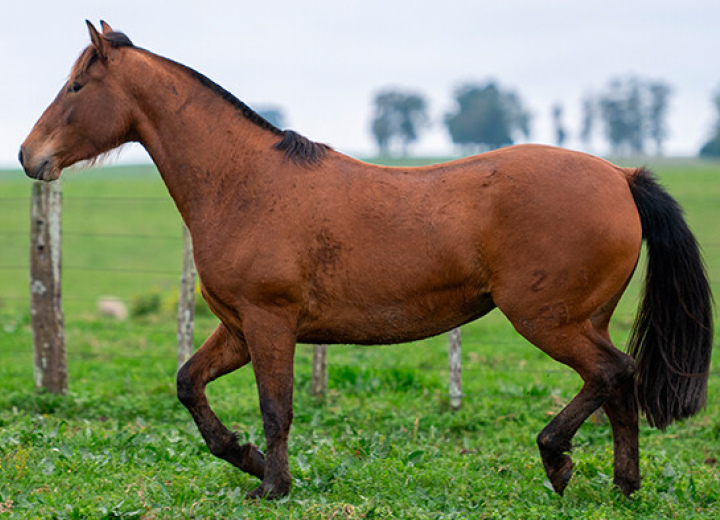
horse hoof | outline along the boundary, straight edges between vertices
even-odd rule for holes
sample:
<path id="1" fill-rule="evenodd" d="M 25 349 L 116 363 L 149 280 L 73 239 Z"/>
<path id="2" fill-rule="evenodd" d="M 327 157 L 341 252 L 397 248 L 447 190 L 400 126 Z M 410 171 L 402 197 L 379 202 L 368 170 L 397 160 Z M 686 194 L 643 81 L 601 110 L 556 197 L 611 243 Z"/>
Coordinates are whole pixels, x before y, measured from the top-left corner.
<path id="1" fill-rule="evenodd" d="M 632 481 L 622 478 L 615 477 L 614 482 L 614 487 L 622 493 L 626 497 L 631 498 L 631 495 L 641 487 L 639 481 Z"/>
<path id="2" fill-rule="evenodd" d="M 254 490 L 247 493 L 246 495 L 246 499 L 251 500 L 265 499 L 268 500 L 275 500 L 281 498 L 285 496 L 289 493 L 289 486 L 282 486 L 282 489 L 273 488 L 268 490 L 263 483 L 259 486 Z"/>
<path id="3" fill-rule="evenodd" d="M 573 463 L 570 457 L 564 454 L 562 461 L 562 464 L 558 469 L 548 473 L 548 476 L 555 492 L 562 496 L 572 476 L 573 467 Z"/>
<path id="4" fill-rule="evenodd" d="M 264 487 L 261 485 L 254 490 L 247 493 L 245 498 L 248 500 L 257 500 L 266 497 L 267 493 L 265 491 Z"/>

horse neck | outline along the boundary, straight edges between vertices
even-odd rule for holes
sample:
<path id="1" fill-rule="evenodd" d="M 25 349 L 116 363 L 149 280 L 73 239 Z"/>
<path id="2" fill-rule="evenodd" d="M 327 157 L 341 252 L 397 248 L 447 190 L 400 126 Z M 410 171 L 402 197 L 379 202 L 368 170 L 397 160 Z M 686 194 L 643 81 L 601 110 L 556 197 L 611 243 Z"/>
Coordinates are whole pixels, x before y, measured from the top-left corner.
<path id="1" fill-rule="evenodd" d="M 131 81 L 135 82 L 134 96 L 137 100 L 137 128 L 138 140 L 147 150 L 157 167 L 185 222 L 192 231 L 199 220 L 207 221 L 207 215 L 218 208 L 219 199 L 233 197 L 226 190 L 247 188 L 249 178 L 261 170 L 257 165 L 263 155 L 279 137 L 248 120 L 235 106 L 201 83 L 181 66 L 150 54 L 143 55 L 145 63 L 141 74 L 133 73 Z"/>

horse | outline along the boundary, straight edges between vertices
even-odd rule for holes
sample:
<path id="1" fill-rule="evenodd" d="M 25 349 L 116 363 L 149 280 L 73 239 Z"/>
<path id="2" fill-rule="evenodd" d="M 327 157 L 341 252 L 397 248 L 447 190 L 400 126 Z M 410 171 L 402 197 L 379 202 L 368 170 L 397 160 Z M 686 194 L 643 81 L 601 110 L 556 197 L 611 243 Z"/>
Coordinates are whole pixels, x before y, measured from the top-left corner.
<path id="1" fill-rule="evenodd" d="M 437 165 L 410 168 L 369 165 L 289 130 L 280 130 L 220 86 L 195 70 L 135 46 L 127 35 L 101 21 L 101 32 L 87 21 L 91 42 L 78 58 L 64 87 L 39 119 L 20 148 L 19 159 L 28 177 L 45 181 L 57 180 L 65 167 L 94 158 L 132 140 L 147 149 L 192 236 L 202 294 L 221 323 L 177 374 L 177 396 L 192 416 L 211 453 L 262 481 L 247 497 L 279 498 L 291 490 L 287 443 L 293 415 L 293 363 L 296 343 L 390 344 L 417 340 L 445 332 L 499 308 L 520 335 L 552 358 L 574 369 L 584 381 L 579 393 L 539 433 L 537 441 L 544 468 L 555 491 L 562 495 L 572 475 L 571 440 L 582 423 L 601 406 L 609 418 L 614 444 L 614 486 L 628 497 L 640 487 L 638 436 L 640 412 L 658 429 L 697 413 L 705 403 L 712 345 L 712 296 L 698 245 L 685 220 L 681 209 L 648 169 L 623 168 L 591 155 L 540 145 L 517 145 Z M 241 444 L 208 406 L 206 384 L 249 363 L 254 371 L 266 443 L 265 454 L 254 444 Z M 610 319 L 637 266 L 643 240 L 649 253 L 644 292 L 626 353 L 614 347 L 608 332 Z"/>

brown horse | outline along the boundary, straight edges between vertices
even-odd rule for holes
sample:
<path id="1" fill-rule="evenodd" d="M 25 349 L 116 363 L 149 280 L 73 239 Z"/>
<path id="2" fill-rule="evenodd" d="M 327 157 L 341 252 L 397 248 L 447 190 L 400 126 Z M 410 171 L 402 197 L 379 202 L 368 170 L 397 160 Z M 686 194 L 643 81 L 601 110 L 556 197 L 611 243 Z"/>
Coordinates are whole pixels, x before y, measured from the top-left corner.
<path id="1" fill-rule="evenodd" d="M 698 248 L 677 204 L 645 170 L 624 169 L 592 156 L 544 146 L 516 146 L 444 164 L 419 168 L 390 168 L 365 164 L 292 132 L 277 129 L 215 83 L 191 69 L 134 46 L 127 36 L 102 23 L 102 35 L 88 22 L 92 42 L 76 62 L 67 83 L 33 129 L 20 150 L 20 161 L 30 178 L 56 180 L 64 167 L 99 155 L 129 141 L 139 141 L 149 152 L 192 235 L 203 294 L 222 323 L 177 375 L 178 397 L 191 413 L 211 452 L 263 481 L 249 496 L 284 496 L 290 489 L 287 444 L 292 417 L 293 361 L 296 342 L 375 344 L 405 342 L 441 333 L 500 308 L 520 334 L 550 356 L 576 370 L 585 382 L 579 394 L 539 433 L 538 442 L 546 472 L 555 490 L 562 494 L 571 476 L 570 440 L 587 417 L 602 405 L 611 421 L 615 452 L 614 484 L 627 495 L 639 488 L 638 410 L 659 428 L 698 412 L 705 400 L 712 341 L 711 295 Z M 209 407 L 205 393 L 207 383 L 251 362 L 256 379 L 267 445 L 265 456 L 254 444 L 240 445 Z M 609 320 L 635 269 L 643 238 L 647 241 L 649 261 L 645 292 L 627 356 L 612 345 L 608 332 Z"/>

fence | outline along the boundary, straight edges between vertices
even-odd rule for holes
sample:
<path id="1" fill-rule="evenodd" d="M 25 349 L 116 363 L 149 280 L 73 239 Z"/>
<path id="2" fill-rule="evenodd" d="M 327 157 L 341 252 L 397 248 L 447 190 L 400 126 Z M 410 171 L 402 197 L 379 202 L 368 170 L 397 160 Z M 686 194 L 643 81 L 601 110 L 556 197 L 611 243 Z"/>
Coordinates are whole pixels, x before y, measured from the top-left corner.
<path id="1" fill-rule="evenodd" d="M 61 263 L 60 231 L 61 227 L 59 183 L 49 184 L 39 183 L 33 186 L 31 241 L 32 258 L 30 263 L 31 279 L 31 315 L 33 320 L 36 388 L 62 393 L 67 390 L 67 372 L 60 287 Z M 193 319 L 195 275 L 189 234 L 183 229 L 183 269 L 180 278 L 177 333 L 178 345 L 177 353 L 178 367 L 192 354 Z M 451 406 L 456 409 L 461 406 L 462 396 L 460 330 L 456 329 L 449 334 L 448 349 L 448 387 Z M 320 398 L 327 390 L 327 353 L 325 345 L 316 345 L 313 350 L 312 393 Z M 93 235 L 92 233 L 74 232 L 72 236 L 80 237 Z M 169 271 L 148 270 L 145 272 L 168 274 Z M 134 272 L 139 270 L 115 268 L 115 271 Z M 163 238 L 149 235 L 145 238 Z M 718 247 L 718 244 L 712 244 L 706 247 Z"/>
<path id="2" fill-rule="evenodd" d="M 61 292 L 62 264 L 61 230 L 62 226 L 62 194 L 60 182 L 50 183 L 37 182 L 33 184 L 31 221 L 32 231 L 30 252 L 31 292 L 31 310 L 35 366 L 34 364 L 36 390 L 63 393 L 67 391 L 67 362 Z M 183 264 L 178 293 L 177 354 L 178 368 L 191 356 L 193 347 L 195 271 L 192 252 L 192 242 L 187 228 L 183 224 Z M 456 409 L 460 407 L 462 395 L 461 380 L 460 332 L 458 328 L 449 335 L 449 383 L 451 406 Z M 327 346 L 317 344 L 313 350 L 312 379 L 312 394 L 319 398 L 327 392 Z"/>

